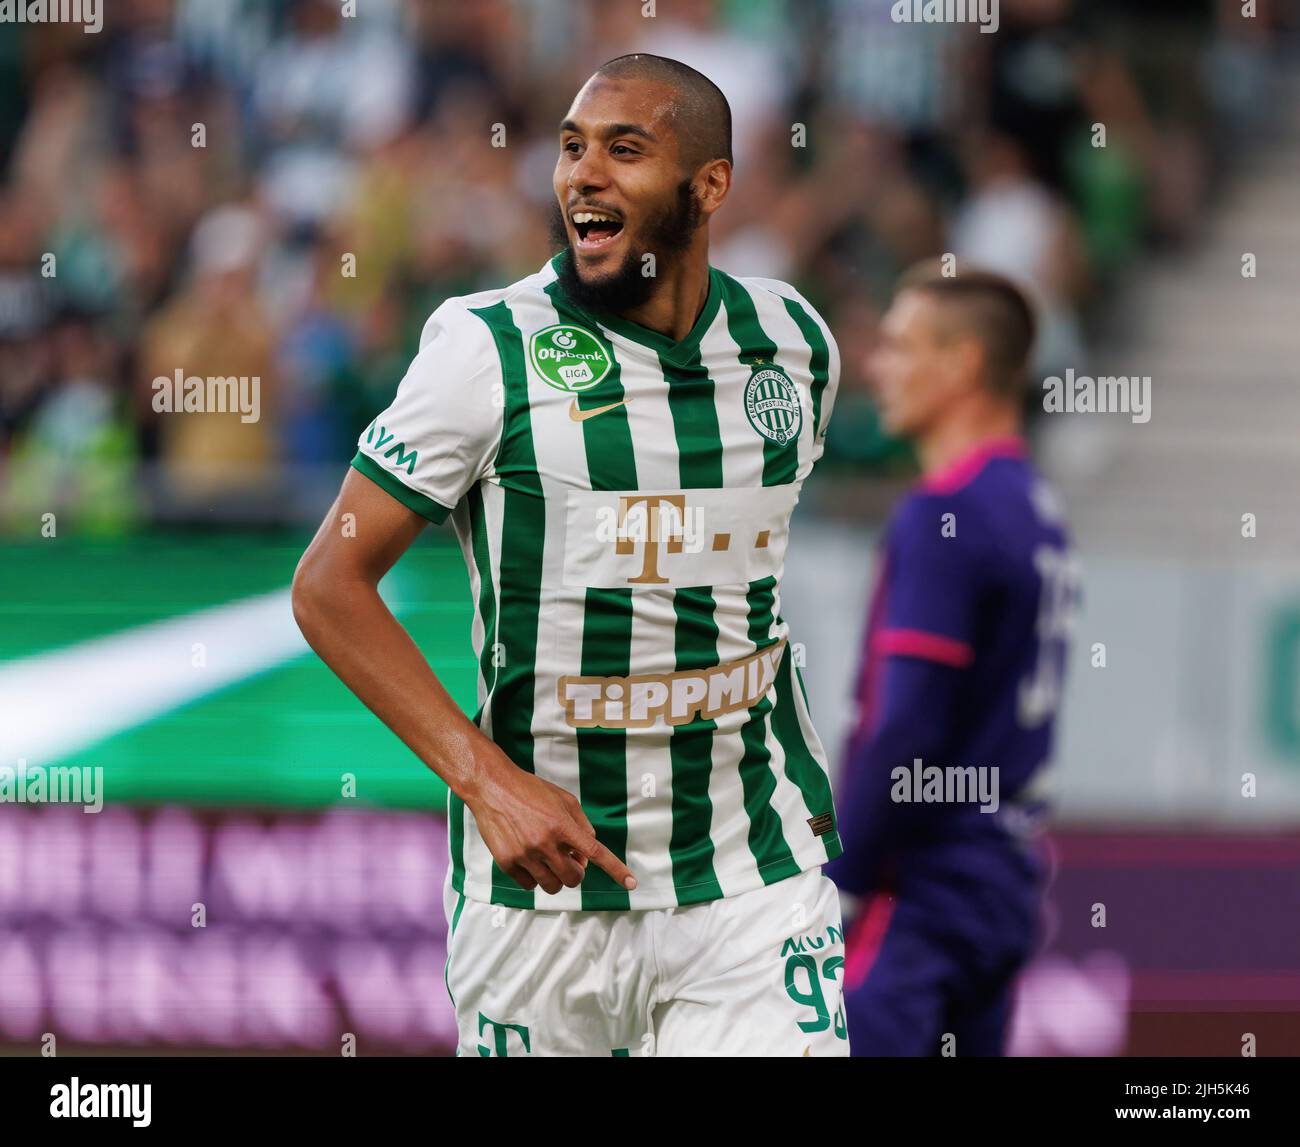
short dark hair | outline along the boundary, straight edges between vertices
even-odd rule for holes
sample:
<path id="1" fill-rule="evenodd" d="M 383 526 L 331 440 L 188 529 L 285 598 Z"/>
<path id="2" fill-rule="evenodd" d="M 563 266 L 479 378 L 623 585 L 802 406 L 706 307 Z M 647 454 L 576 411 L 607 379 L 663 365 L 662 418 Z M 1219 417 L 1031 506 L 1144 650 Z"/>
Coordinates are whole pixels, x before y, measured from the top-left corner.
<path id="1" fill-rule="evenodd" d="M 723 159 L 732 164 L 732 120 L 730 106 L 723 92 L 702 73 L 676 60 L 646 53 L 633 53 L 614 58 L 602 65 L 594 75 L 613 78 L 644 78 L 662 82 L 672 87 L 676 95 L 673 119 L 684 166 L 692 171 L 710 160 Z"/>
<path id="2" fill-rule="evenodd" d="M 900 278 L 897 292 L 912 291 L 923 292 L 948 307 L 964 333 L 972 335 L 982 343 L 986 352 L 989 388 L 1003 397 L 1015 397 L 1022 392 L 1028 381 L 1028 370 L 1036 335 L 1037 320 L 1025 292 L 1007 277 L 981 268 L 963 268 L 946 275 L 944 263 L 936 259 L 917 263 Z"/>

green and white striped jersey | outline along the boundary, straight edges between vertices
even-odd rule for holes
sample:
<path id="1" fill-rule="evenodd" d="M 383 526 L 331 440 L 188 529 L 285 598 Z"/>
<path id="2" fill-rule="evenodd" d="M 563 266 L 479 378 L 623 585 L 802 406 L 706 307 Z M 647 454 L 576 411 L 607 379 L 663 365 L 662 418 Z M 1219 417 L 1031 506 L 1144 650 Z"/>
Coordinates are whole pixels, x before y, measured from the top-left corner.
<path id="1" fill-rule="evenodd" d="M 639 881 L 630 893 L 591 864 L 581 889 L 525 892 L 495 864 L 464 804 L 452 794 L 448 810 L 453 886 L 471 899 L 546 909 L 654 909 L 736 895 L 822 864 L 840 853 L 825 755 L 814 729 L 780 609 L 779 590 L 791 512 L 822 445 L 839 377 L 838 349 L 823 320 L 795 290 L 780 281 L 735 278 L 711 269 L 708 301 L 690 333 L 679 342 L 619 318 L 582 312 L 562 294 L 555 270 L 562 253 L 535 274 L 503 289 L 450 299 L 432 315 L 394 401 L 363 433 L 352 466 L 434 523 L 450 517 L 466 558 L 476 607 L 472 636 L 479 667 L 479 725 L 518 765 L 576 794 L 605 846 L 624 859 Z"/>

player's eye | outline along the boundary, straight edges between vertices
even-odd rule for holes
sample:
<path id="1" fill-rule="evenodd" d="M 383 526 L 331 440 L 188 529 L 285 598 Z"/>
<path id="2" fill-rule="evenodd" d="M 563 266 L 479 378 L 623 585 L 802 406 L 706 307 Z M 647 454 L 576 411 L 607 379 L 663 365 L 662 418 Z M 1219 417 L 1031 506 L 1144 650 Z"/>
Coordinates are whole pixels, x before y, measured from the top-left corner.
<path id="1" fill-rule="evenodd" d="M 569 154 L 577 154 L 581 149 L 580 141 L 576 139 L 571 139 L 562 143 L 562 151 Z"/>
<path id="2" fill-rule="evenodd" d="M 633 155 L 637 155 L 636 150 L 624 144 L 616 144 L 611 147 L 611 154 L 620 155 L 618 154 Z"/>

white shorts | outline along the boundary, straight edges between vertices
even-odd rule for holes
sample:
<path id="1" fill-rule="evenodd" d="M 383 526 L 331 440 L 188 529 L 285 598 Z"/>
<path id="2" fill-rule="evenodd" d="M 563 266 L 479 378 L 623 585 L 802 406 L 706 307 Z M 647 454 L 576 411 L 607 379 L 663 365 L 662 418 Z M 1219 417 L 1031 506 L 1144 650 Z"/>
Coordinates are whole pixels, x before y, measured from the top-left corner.
<path id="1" fill-rule="evenodd" d="M 550 911 L 513 908 L 466 899 L 446 886 L 444 901 L 449 922 L 447 985 L 457 1013 L 459 1056 L 845 1056 L 849 1050 L 841 999 L 844 947 L 837 889 L 817 867 L 769 886 L 732 897 L 680 908 L 624 911 Z"/>

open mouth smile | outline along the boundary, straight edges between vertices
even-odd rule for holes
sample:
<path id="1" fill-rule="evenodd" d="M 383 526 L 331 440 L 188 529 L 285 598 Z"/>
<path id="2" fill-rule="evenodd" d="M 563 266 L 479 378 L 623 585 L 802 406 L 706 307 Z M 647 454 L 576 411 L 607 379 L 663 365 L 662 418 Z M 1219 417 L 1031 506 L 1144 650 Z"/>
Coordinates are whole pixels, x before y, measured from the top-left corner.
<path id="1" fill-rule="evenodd" d="M 611 245 L 622 232 L 624 226 L 622 220 L 607 212 L 597 210 L 579 209 L 571 212 L 570 216 L 577 238 L 576 248 L 585 253 L 593 253 Z"/>

